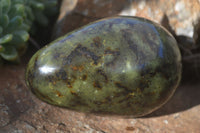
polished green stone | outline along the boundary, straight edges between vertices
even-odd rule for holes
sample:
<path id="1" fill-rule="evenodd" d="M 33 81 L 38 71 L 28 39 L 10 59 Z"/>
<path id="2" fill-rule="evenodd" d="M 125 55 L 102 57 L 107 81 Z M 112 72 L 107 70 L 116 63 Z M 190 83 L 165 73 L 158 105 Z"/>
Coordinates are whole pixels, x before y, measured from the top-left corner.
<path id="1" fill-rule="evenodd" d="M 161 26 L 144 18 L 132 17 L 112 17 L 92 23 L 70 33 L 54 41 L 37 52 L 31 59 L 27 67 L 26 74 L 26 83 L 33 93 L 39 98 L 48 103 L 62 107 L 78 111 L 93 113 L 117 115 L 138 117 L 150 113 L 158 108 L 166 102 L 171 97 L 178 85 L 181 77 L 181 56 L 176 41 L 170 33 Z"/>

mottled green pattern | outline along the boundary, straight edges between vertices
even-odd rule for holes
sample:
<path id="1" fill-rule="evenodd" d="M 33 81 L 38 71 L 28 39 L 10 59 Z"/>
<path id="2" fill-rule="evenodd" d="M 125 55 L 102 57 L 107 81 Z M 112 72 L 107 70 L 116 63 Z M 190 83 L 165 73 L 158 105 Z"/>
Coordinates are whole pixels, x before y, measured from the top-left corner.
<path id="1" fill-rule="evenodd" d="M 35 95 L 39 98 L 49 103 L 70 109 L 87 112 L 120 115 L 141 116 L 147 114 L 158 108 L 168 100 L 174 92 L 180 80 L 181 74 L 181 56 L 175 40 L 169 33 L 160 26 L 146 19 L 134 17 L 115 17 L 111 18 L 105 19 L 93 23 L 81 28 L 62 37 L 40 50 L 33 56 L 28 65 L 26 73 L 26 80 L 27 84 Z"/>

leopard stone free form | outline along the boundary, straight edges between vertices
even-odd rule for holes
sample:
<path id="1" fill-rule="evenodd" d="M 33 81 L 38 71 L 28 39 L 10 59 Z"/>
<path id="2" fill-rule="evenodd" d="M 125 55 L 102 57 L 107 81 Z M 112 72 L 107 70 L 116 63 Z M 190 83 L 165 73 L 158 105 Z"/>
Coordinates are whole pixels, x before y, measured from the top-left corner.
<path id="1" fill-rule="evenodd" d="M 37 97 L 46 102 L 55 105 L 82 112 L 128 116 L 136 117 L 148 114 L 157 109 L 167 101 L 171 97 L 178 85 L 181 77 L 181 56 L 176 41 L 171 34 L 158 24 L 143 18 L 133 17 L 113 17 L 100 20 L 85 26 L 66 35 L 54 41 L 37 52 L 31 59 L 27 67 L 26 76 L 26 80 L 27 84 L 31 90 Z"/>

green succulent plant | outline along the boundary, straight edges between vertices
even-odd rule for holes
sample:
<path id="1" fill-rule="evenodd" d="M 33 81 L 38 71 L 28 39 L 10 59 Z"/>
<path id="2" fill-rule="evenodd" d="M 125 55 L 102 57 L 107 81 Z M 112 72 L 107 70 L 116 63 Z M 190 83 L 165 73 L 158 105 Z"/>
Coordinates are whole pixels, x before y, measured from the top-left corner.
<path id="1" fill-rule="evenodd" d="M 36 30 L 37 27 L 33 25 L 36 23 L 36 22 L 43 26 L 44 26 L 48 25 L 48 19 L 49 15 L 52 15 L 56 13 L 57 9 L 57 0 L 0 0 L 0 61 L 5 60 L 13 62 L 19 62 L 19 58 L 25 51 L 27 46 L 27 42 L 29 38 L 30 34 L 29 34 L 31 29 Z"/>

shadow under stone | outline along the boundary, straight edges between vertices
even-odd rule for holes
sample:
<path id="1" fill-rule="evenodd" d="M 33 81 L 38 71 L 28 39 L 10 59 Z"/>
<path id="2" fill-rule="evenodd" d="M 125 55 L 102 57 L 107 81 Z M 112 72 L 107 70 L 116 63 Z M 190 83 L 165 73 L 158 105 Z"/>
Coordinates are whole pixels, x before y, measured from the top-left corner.
<path id="1" fill-rule="evenodd" d="M 189 109 L 200 104 L 200 84 L 196 84 L 186 83 L 188 84 L 183 84 L 178 87 L 175 93 L 169 101 L 159 109 L 152 113 L 146 116 L 142 117 L 143 118 L 155 117 L 160 116 L 167 115 L 184 111 Z"/>

